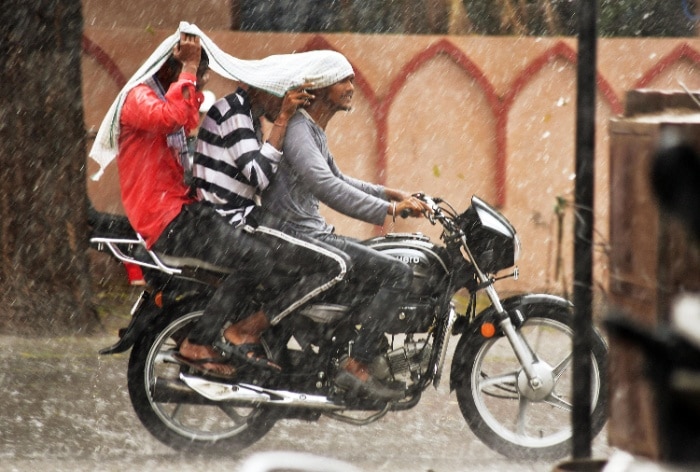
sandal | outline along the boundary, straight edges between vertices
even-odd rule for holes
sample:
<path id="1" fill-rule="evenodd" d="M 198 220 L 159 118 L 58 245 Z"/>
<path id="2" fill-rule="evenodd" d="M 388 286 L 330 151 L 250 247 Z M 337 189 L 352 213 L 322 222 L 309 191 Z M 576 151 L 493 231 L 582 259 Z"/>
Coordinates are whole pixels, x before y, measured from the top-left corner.
<path id="1" fill-rule="evenodd" d="M 222 380 L 230 380 L 236 377 L 236 369 L 228 363 L 222 362 L 227 360 L 220 357 L 214 358 L 191 359 L 186 357 L 179 353 L 173 353 L 173 358 L 183 365 L 187 366 L 197 374 L 205 377 Z M 229 374 L 208 367 L 204 364 L 212 364 L 218 366 L 225 367 L 231 370 Z"/>
<path id="2" fill-rule="evenodd" d="M 256 343 L 246 343 L 238 345 L 234 344 L 223 337 L 214 343 L 213 347 L 222 353 L 225 358 L 232 358 L 255 367 L 278 372 L 282 372 L 282 368 L 268 358 L 262 344 Z"/>

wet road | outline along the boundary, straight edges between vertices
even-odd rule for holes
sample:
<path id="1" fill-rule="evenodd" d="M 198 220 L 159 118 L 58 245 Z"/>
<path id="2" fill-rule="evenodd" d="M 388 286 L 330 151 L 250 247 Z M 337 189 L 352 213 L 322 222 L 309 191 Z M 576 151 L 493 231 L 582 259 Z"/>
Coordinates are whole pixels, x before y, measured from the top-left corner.
<path id="1" fill-rule="evenodd" d="M 80 338 L 34 339 L 0 336 L 0 385 L 3 393 L 0 399 L 0 469 L 4 471 L 119 471 L 126 470 L 235 472 L 252 453 L 281 450 L 311 453 L 352 463 L 362 471 L 451 472 L 456 471 L 550 471 L 554 463 L 523 463 L 511 461 L 491 451 L 473 435 L 461 417 L 454 394 L 449 393 L 446 378 L 438 390 L 429 389 L 417 407 L 410 411 L 391 413 L 373 425 L 358 427 L 323 418 L 319 422 L 285 421 L 278 423 L 269 434 L 250 448 L 215 457 L 178 454 L 152 438 L 140 424 L 131 407 L 126 389 L 127 355 L 100 357 L 96 351 L 116 341 L 115 335 Z M 606 457 L 609 451 L 603 438 L 598 438 L 594 446 L 594 457 Z"/>

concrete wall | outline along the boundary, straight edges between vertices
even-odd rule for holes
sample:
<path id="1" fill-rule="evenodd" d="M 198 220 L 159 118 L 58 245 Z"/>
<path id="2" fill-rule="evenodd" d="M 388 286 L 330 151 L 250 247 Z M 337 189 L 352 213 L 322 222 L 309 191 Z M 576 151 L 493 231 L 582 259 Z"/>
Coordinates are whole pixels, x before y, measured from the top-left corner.
<path id="1" fill-rule="evenodd" d="M 91 0 L 82 0 L 82 12 L 85 26 L 91 28 L 134 28 L 147 29 L 151 28 L 176 29 L 182 19 L 198 25 L 204 29 L 230 29 L 232 25 L 233 0 L 200 0 L 194 1 L 164 0 L 133 0 L 125 1 Z"/>
<path id="2" fill-rule="evenodd" d="M 555 211 L 558 201 L 573 203 L 575 143 L 576 40 L 569 38 L 521 38 L 454 36 L 395 36 L 389 35 L 244 33 L 219 30 L 210 32 L 213 40 L 226 51 L 241 58 L 258 58 L 271 54 L 325 48 L 336 49 L 347 56 L 356 70 L 355 108 L 351 113 L 337 115 L 329 125 L 330 146 L 344 173 L 410 191 L 421 191 L 448 199 L 457 209 L 465 209 L 473 193 L 499 206 L 520 232 L 523 244 L 520 282 L 503 282 L 505 289 L 568 292 L 571 285 L 574 210 L 568 205 L 560 221 Z M 596 241 L 595 278 L 602 291 L 607 284 L 607 258 L 609 190 L 609 143 L 607 127 L 611 118 L 622 114 L 625 91 L 638 88 L 681 89 L 681 83 L 692 89 L 700 89 L 700 39 L 602 39 L 599 46 L 596 153 L 595 222 Z M 164 37 L 174 30 L 87 27 L 85 32 L 83 78 L 86 130 L 95 131 L 121 86 Z M 88 182 L 88 191 L 96 206 L 103 210 L 121 212 L 115 166 L 111 167 L 100 182 Z M 367 238 L 381 229 L 357 223 L 330 211 L 326 212 L 342 233 Z M 388 226 L 380 231 L 420 231 L 436 237 L 440 234 L 426 222 L 411 219 Z M 235 84 L 216 77 L 208 87 L 219 96 L 231 91 Z M 88 162 L 89 174 L 97 169 L 92 161 Z"/>

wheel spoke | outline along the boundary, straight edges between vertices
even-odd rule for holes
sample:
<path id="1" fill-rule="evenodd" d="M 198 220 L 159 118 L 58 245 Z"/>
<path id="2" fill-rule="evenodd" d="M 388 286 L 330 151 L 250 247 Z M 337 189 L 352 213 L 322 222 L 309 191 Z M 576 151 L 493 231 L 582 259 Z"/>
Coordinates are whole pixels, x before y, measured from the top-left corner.
<path id="1" fill-rule="evenodd" d="M 179 421 L 178 416 L 182 410 L 182 405 L 181 403 L 177 403 L 171 412 L 171 418 L 172 418 Z"/>
<path id="2" fill-rule="evenodd" d="M 516 383 L 517 379 L 517 375 L 516 371 L 511 373 L 503 374 L 498 376 L 490 377 L 482 373 L 483 379 L 479 383 L 479 390 L 482 391 L 487 388 L 491 386 L 495 386 L 510 391 L 514 391 L 513 387 Z"/>
<path id="3" fill-rule="evenodd" d="M 168 350 L 163 350 L 156 354 L 155 363 L 178 363 L 174 356 L 175 351 L 172 349 L 166 349 Z"/>
<path id="4" fill-rule="evenodd" d="M 247 419 L 246 416 L 239 414 L 236 409 L 227 405 L 222 404 L 218 407 L 237 425 L 245 423 Z"/>
<path id="5" fill-rule="evenodd" d="M 531 357 L 533 364 L 540 361 L 539 355 L 533 347 L 534 346 L 539 346 L 541 342 L 542 333 L 539 329 L 535 332 L 531 332 L 531 334 L 526 337 L 524 332 L 520 330 L 520 337 L 524 345 L 527 349 Z M 534 338 L 534 342 L 531 342 L 530 338 Z"/>
<path id="6" fill-rule="evenodd" d="M 520 395 L 518 407 L 517 419 L 516 426 L 516 433 L 523 436 L 525 435 L 525 431 L 526 415 L 527 409 L 530 402 L 522 395 Z"/>
<path id="7" fill-rule="evenodd" d="M 555 366 L 553 370 L 553 375 L 556 382 L 559 379 L 568 366 L 572 363 L 573 353 L 569 353 L 559 364 Z"/>
<path id="8" fill-rule="evenodd" d="M 543 400 L 544 402 L 555 407 L 565 411 L 572 411 L 572 404 L 556 393 L 552 392 L 553 393 Z"/>

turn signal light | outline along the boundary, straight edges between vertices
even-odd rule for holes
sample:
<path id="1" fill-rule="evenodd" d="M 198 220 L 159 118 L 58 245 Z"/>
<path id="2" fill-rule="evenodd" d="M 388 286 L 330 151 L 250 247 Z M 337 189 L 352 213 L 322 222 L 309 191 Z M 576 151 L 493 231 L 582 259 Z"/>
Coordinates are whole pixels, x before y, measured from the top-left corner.
<path id="1" fill-rule="evenodd" d="M 487 322 L 486 322 L 481 325 L 480 331 L 482 336 L 486 338 L 490 338 L 494 336 L 496 332 L 496 329 L 493 323 Z"/>

